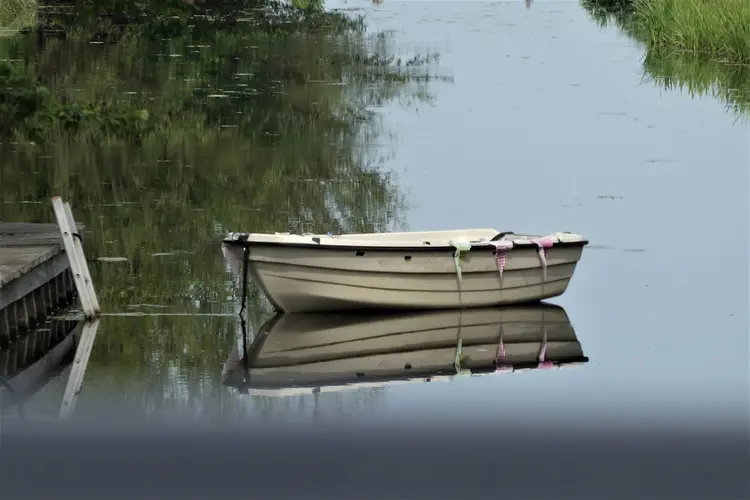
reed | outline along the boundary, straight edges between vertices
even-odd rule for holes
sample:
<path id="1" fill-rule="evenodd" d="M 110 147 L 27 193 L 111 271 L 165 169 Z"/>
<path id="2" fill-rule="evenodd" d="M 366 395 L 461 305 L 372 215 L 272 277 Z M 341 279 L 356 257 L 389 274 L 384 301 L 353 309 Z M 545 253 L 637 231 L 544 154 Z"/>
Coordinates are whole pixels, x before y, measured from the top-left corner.
<path id="1" fill-rule="evenodd" d="M 633 25 L 649 48 L 674 51 L 686 51 L 733 63 L 750 64 L 750 1 L 746 0 L 633 0 Z"/>
<path id="2" fill-rule="evenodd" d="M 19 30 L 33 26 L 36 22 L 38 5 L 36 0 L 0 0 L 0 37 L 5 36 L 11 36 L 17 33 Z"/>

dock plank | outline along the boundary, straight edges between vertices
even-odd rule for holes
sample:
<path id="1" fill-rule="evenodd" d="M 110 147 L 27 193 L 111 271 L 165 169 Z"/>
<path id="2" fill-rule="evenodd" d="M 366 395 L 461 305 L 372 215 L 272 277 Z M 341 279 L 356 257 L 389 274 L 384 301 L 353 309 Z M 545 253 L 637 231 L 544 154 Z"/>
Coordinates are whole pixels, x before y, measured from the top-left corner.
<path id="1" fill-rule="evenodd" d="M 69 305 L 76 299 L 76 293 L 69 261 L 58 225 L 53 223 L 39 224 L 0 221 L 0 350 L 13 344 L 57 307 Z M 78 231 L 83 233 L 83 227 L 78 225 Z"/>
<path id="2" fill-rule="evenodd" d="M 26 223 L 4 222 L 0 221 L 0 247 L 37 246 L 58 246 L 62 249 L 62 240 L 59 229 L 55 223 Z"/>
<path id="3" fill-rule="evenodd" d="M 0 247 L 0 288 L 12 281 L 32 271 L 40 265 L 61 252 L 60 248 L 52 246 L 42 246 L 40 247 Z"/>
<path id="4" fill-rule="evenodd" d="M 63 251 L 62 239 L 56 224 L 37 224 L 0 222 L 0 288 L 12 281 L 22 276 Z"/>

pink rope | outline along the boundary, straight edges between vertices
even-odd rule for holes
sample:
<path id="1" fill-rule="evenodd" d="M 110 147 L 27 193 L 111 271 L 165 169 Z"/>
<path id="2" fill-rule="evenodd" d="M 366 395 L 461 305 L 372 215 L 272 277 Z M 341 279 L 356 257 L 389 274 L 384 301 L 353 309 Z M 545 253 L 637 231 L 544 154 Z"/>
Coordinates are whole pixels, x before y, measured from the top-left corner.
<path id="1" fill-rule="evenodd" d="M 503 273 L 506 263 L 506 252 L 513 248 L 513 242 L 506 240 L 499 240 L 501 241 L 488 242 L 495 247 L 495 256 L 498 269 L 501 280 L 503 277 Z"/>
<path id="2" fill-rule="evenodd" d="M 538 246 L 538 253 L 542 268 L 543 268 L 543 272 L 544 282 L 547 278 L 547 253 L 548 249 L 554 245 L 555 241 L 554 237 L 550 236 L 530 240 Z"/>
<path id="3" fill-rule="evenodd" d="M 540 350 L 538 356 L 538 364 L 537 368 L 541 369 L 544 368 L 546 369 L 554 367 L 554 362 L 546 360 L 547 345 L 547 333 L 545 330 Z"/>

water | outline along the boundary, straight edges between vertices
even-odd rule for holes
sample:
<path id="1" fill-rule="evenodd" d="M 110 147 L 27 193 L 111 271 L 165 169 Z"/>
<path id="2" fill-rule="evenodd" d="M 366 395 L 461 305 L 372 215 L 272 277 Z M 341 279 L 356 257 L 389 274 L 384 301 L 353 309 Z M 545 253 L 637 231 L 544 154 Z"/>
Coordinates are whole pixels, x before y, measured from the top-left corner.
<path id="1" fill-rule="evenodd" d="M 251 30 L 247 24 L 198 18 L 189 22 L 164 16 L 141 23 L 143 32 L 109 45 L 95 16 L 67 19 L 67 29 L 82 25 L 77 35 L 39 45 L 35 35 L 0 38 L 0 59 L 36 62 L 37 72 L 50 90 L 84 100 L 101 99 L 115 107 L 113 128 L 140 131 L 139 142 L 99 136 L 107 121 L 83 128 L 71 141 L 56 132 L 30 146 L 7 137 L 0 147 L 3 220 L 50 221 L 49 197 L 57 193 L 70 200 L 78 219 L 87 226 L 86 247 L 92 270 L 104 311 L 129 315 L 103 317 L 76 411 L 76 418 L 112 413 L 135 418 L 178 415 L 210 422 L 234 417 L 252 422 L 429 424 L 462 422 L 467 428 L 494 422 L 521 422 L 541 428 L 571 424 L 579 427 L 745 429 L 748 418 L 748 191 L 750 70 L 688 57 L 645 54 L 642 45 L 612 23 L 602 28 L 574 1 L 500 2 L 415 1 L 371 3 L 350 1 L 328 5 L 365 13 L 369 35 L 334 33 L 326 20 L 305 36 Z M 552 301 L 566 309 L 589 363 L 578 367 L 423 384 L 278 399 L 246 396 L 221 384 L 221 367 L 238 341 L 239 288 L 228 273 L 217 240 L 227 231 L 334 231 L 427 230 L 481 226 L 537 234 L 566 230 L 583 234 L 591 240 L 566 295 Z M 361 62 L 371 55 L 440 55 L 423 66 L 396 69 Z M 251 307 L 253 329 L 269 317 L 254 297 Z M 139 109 L 148 109 L 149 122 L 140 119 Z M 28 137 L 36 130 L 25 122 Z"/>
<path id="2" fill-rule="evenodd" d="M 414 3 L 380 5 L 380 17 L 410 28 L 400 35 L 406 44 L 418 40 L 446 41 L 440 62 L 453 70 L 454 84 L 436 87 L 437 104 L 418 113 L 396 110 L 389 116 L 398 125 L 400 146 L 392 167 L 403 172 L 400 184 L 416 206 L 408 215 L 411 228 L 471 227 L 521 228 L 539 235 L 565 229 L 587 235 L 592 242 L 568 292 L 558 300 L 571 317 L 591 365 L 554 374 L 532 373 L 502 382 L 503 398 L 487 397 L 497 380 L 472 381 L 451 386 L 401 389 L 388 398 L 401 419 L 407 413 L 420 419 L 426 406 L 451 419 L 467 404 L 491 420 L 507 414 L 545 420 L 553 407 L 556 418 L 621 420 L 629 425 L 686 422 L 747 421 L 747 301 L 748 128 L 713 99 L 692 99 L 680 92 L 667 92 L 642 82 L 642 49 L 614 29 L 600 30 L 575 3 L 538 3 L 528 11 L 517 3 L 470 3 L 461 7 L 449 2 L 432 4 Z M 463 401 L 454 410 L 442 404 L 447 392 Z M 726 244 L 709 244 L 717 233 Z"/>

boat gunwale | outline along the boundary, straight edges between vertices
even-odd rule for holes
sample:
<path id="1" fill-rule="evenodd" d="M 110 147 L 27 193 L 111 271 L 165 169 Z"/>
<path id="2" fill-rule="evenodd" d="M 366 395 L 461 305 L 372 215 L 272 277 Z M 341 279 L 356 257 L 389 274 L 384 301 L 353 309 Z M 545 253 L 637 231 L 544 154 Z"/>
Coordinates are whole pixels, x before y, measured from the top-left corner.
<path id="1" fill-rule="evenodd" d="M 336 377 L 327 378 L 324 382 L 319 379 L 306 382 L 289 383 L 289 379 L 276 381 L 259 381 L 249 373 L 251 369 L 259 369 L 254 366 L 247 371 L 249 376 L 243 384 L 232 384 L 230 377 L 222 383 L 226 386 L 241 390 L 254 389 L 267 390 L 304 389 L 311 389 L 343 385 L 355 388 L 357 384 L 404 382 L 412 380 L 419 381 L 426 378 L 456 376 L 455 367 L 447 366 L 442 369 L 412 369 L 408 371 L 404 370 L 401 374 L 394 374 L 354 376 L 346 374 Z M 564 368 L 569 366 L 589 363 L 589 357 L 584 355 L 570 355 L 548 360 L 557 368 Z M 510 368 L 509 372 L 532 370 L 538 370 L 538 362 L 523 362 L 507 363 L 506 367 Z M 470 369 L 472 375 L 488 375 L 498 372 L 498 366 L 494 363 L 487 364 Z M 278 368 L 291 368 L 305 365 L 291 365 Z"/>
<path id="2" fill-rule="evenodd" d="M 252 233 L 231 233 L 221 242 L 226 245 L 239 246 L 247 248 L 256 247 L 311 249 L 318 249 L 344 251 L 361 250 L 391 252 L 410 252 L 455 251 L 455 247 L 449 242 L 441 241 L 434 245 L 429 244 L 416 245 L 412 244 L 398 245 L 385 245 L 360 240 L 344 243 L 330 244 L 321 242 L 319 237 L 315 237 L 311 242 L 253 241 L 247 241 Z M 584 247 L 590 243 L 587 239 L 572 241 L 556 241 L 552 243 L 551 248 L 566 247 L 564 248 Z M 495 250 L 496 248 L 491 241 L 470 242 L 471 248 L 467 251 L 478 250 Z M 511 240 L 514 248 L 538 248 L 536 243 L 531 240 L 520 240 Z"/>

